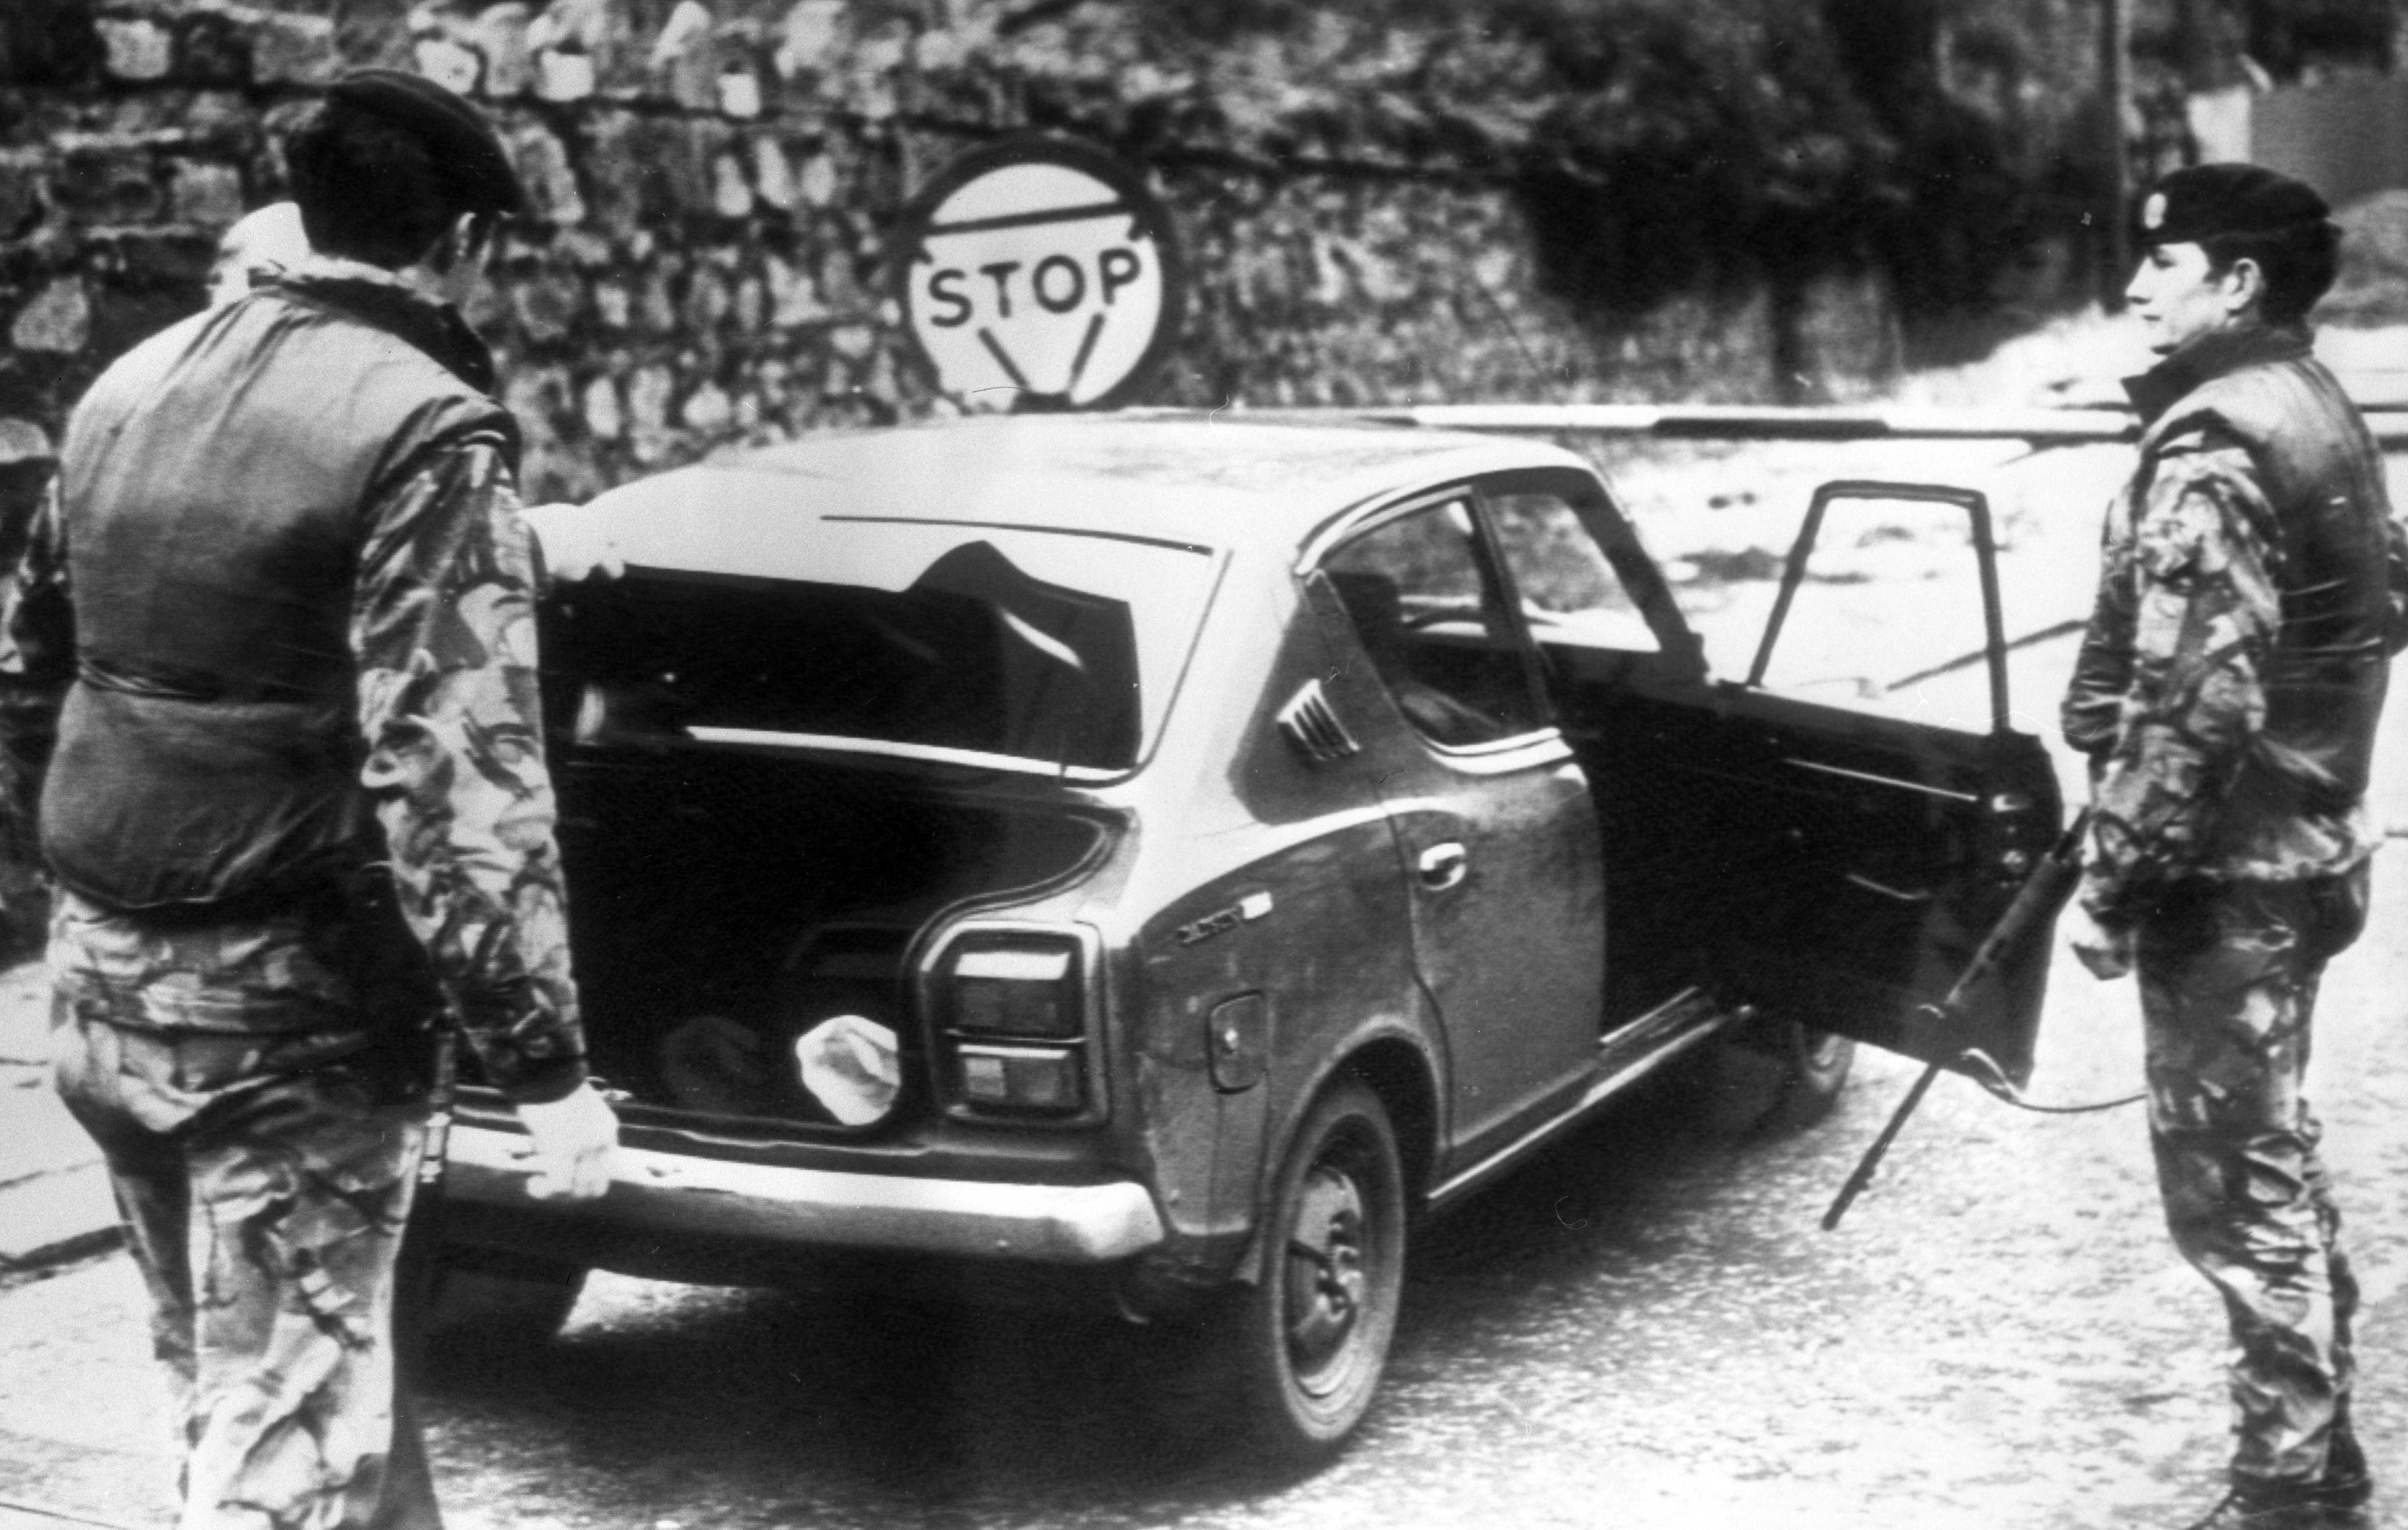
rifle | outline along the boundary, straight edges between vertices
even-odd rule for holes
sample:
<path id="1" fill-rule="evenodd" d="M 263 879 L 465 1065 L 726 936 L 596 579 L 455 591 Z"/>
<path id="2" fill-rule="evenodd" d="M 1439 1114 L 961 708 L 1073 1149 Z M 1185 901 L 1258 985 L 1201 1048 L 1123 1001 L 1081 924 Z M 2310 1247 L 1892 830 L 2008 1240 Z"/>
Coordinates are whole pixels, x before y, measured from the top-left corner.
<path id="1" fill-rule="evenodd" d="M 442 1246 L 446 1158 L 456 1090 L 458 1033 L 448 1008 L 435 1022 L 428 1127 L 411 1207 L 397 1254 L 394 1316 L 396 1366 L 404 1392 L 414 1390 L 420 1379 L 439 1274 L 439 1254 Z"/>
<path id="2" fill-rule="evenodd" d="M 1958 1021 L 1975 985 L 1985 978 L 2037 927 L 2052 922 L 2072 893 L 2082 867 L 2082 847 L 2092 814 L 2087 807 L 2080 812 L 2029 875 L 1945 995 L 1937 1005 L 1926 1005 L 1923 1011 L 1943 1026 Z M 1929 1062 L 1862 1157 L 1823 1217 L 1820 1226 L 1827 1232 L 1834 1230 L 1849 1207 L 1870 1183 L 1883 1159 L 1946 1063 Z M 1992 1093 L 2018 1105 L 2022 1103 L 1993 1060 L 1977 1050 L 1967 1050 L 1952 1064 Z"/>

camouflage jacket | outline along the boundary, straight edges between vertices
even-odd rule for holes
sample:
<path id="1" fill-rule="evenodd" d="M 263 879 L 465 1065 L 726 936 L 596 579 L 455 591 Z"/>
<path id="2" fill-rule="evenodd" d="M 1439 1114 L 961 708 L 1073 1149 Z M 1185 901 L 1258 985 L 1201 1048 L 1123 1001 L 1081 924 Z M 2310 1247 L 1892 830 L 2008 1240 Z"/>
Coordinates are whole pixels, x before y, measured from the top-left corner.
<path id="1" fill-rule="evenodd" d="M 2138 469 L 2108 508 L 2098 598 L 2062 711 L 2067 740 L 2092 759 L 2094 817 L 2082 902 L 2103 925 L 2128 927 L 2164 888 L 2184 880 L 2286 880 L 2349 870 L 2374 848 L 2362 799 L 2374 718 L 2400 632 L 2400 593 L 2408 586 L 2408 546 L 2383 496 L 2380 460 L 2357 416 L 2296 330 L 2261 328 L 2186 349 L 2132 387 L 2147 421 Z"/>
<path id="2" fill-rule="evenodd" d="M 361 786 L 377 822 L 400 906 L 488 1080 L 520 1101 L 558 1098 L 583 1079 L 583 1041 L 568 952 L 563 873 L 553 832 L 554 796 L 543 757 L 535 650 L 533 555 L 504 442 L 473 435 L 427 452 L 364 506 L 347 629 L 355 672 Z M 74 515 L 54 486 L 14 579 L 0 594 L 0 766 L 7 770 L 5 810 L 22 823 L 33 811 L 60 709 L 79 669 L 65 541 Z M 388 282 L 388 301 L 405 301 L 406 289 L 366 267 L 321 261 L 346 283 Z M 163 930 L 161 953 L 191 944 Z"/>

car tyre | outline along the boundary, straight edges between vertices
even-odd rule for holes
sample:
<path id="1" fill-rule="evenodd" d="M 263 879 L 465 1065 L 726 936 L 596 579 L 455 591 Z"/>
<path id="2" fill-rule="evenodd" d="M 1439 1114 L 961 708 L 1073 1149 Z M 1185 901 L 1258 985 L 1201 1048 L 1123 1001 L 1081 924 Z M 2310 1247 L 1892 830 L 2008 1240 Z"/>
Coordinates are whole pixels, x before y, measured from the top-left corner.
<path id="1" fill-rule="evenodd" d="M 1325 1091 L 1301 1122 L 1269 1196 L 1261 1279 L 1223 1293 L 1199 1318 L 1163 1336 L 1165 1365 L 1153 1386 L 1155 1416 L 1192 1442 L 1240 1435 L 1263 1465 L 1306 1466 L 1335 1451 L 1365 1417 L 1382 1378 L 1401 1300 L 1406 1216 L 1403 1167 L 1389 1116 L 1372 1091 L 1349 1079 Z"/>
<path id="2" fill-rule="evenodd" d="M 1697 1080 L 1703 1096 L 1702 1116 L 1709 1129 L 1719 1136 L 1782 1135 L 1810 1127 L 1827 1117 L 1835 1107 L 1852 1069 L 1856 1048 L 1854 1040 L 1797 1019 L 1756 1016 L 1732 1028 L 1705 1048 Z"/>
<path id="3" fill-rule="evenodd" d="M 1779 1044 L 1785 1066 L 1782 1094 L 1774 1108 L 1772 1125 L 1780 1129 L 1801 1129 L 1822 1121 L 1833 1110 L 1852 1072 L 1857 1043 L 1853 1039 L 1799 1021 L 1784 1024 Z"/>

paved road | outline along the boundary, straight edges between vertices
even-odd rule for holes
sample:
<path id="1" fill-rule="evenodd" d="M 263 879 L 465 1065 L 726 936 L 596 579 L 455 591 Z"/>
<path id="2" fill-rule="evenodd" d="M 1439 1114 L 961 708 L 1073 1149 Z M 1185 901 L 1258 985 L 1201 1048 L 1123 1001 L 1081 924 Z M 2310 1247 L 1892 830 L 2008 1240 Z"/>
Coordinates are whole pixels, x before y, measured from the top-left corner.
<path id="1" fill-rule="evenodd" d="M 1696 1097 L 1668 1090 L 1591 1130 L 1418 1237 L 1390 1382 L 1359 1440 L 1336 1465 L 1297 1481 L 1262 1478 L 1225 1453 L 1170 1453 L 1140 1427 L 1130 1348 L 1111 1329 L 969 1314 L 905 1316 L 781 1295 L 596 1279 L 557 1345 L 538 1356 L 451 1366 L 432 1396 L 435 1451 L 454 1525 L 470 1530 L 751 1530 L 774 1526 L 1279 1527 L 1580 1525 L 2028 1530 L 2182 1523 L 2215 1495 L 2225 1447 L 2217 1306 L 2165 1245 L 2138 1113 L 2048 1119 L 2011 1113 L 1946 1079 L 1840 1234 L 1816 1231 L 1819 1212 L 1912 1075 L 1908 1065 L 1869 1054 L 1836 1116 L 1801 1137 L 1738 1137 L 1700 1125 Z M 0 1283 L 0 1528 L 22 1530 L 9 1507 L 34 1505 L 134 1527 L 162 1525 L 166 1468 L 131 1268 L 113 1253 Z M 2363 1426 L 2395 1523 L 2408 1524 L 2408 1042 L 2397 997 L 2408 989 L 2408 851 L 2395 844 L 2380 860 L 2375 931 L 2330 977 L 2313 1077 L 2367 1290 Z M 2072 1099 L 2127 1092 L 2139 1072 L 2133 995 L 2059 965 L 2034 1093 Z M 2028 631 L 2083 598 L 2083 532 L 2032 533 L 2011 576 L 2010 610 Z M 2067 656 L 2061 644 L 2017 659 L 2023 710 L 2043 713 Z M 2408 794 L 2387 785 L 2384 814 L 2406 824 Z M 2386 746 L 2393 783 L 2408 749 Z"/>
<path id="2" fill-rule="evenodd" d="M 1297 1482 L 1261 1480 L 1226 1456 L 1172 1457 L 1137 1427 L 1128 1351 L 1110 1330 L 964 1314 L 910 1320 L 771 1294 L 597 1279 L 552 1351 L 512 1363 L 453 1365 L 434 1395 L 435 1446 L 458 1526 L 1095 1526 L 1297 1527 L 1469 1525 L 2061 1527 L 2175 1523 L 2212 1496 L 2224 1446 L 2215 1304 L 2163 1244 L 2137 1114 L 2053 1119 L 2010 1114 L 1954 1080 L 1942 1080 L 1876 1186 L 1836 1236 L 1815 1230 L 1818 1211 L 1909 1077 L 1905 1065 L 1870 1058 L 1832 1121 L 1794 1138 L 1738 1139 L 1700 1128 L 1689 1098 L 1671 1091 L 1588 1133 L 1420 1237 L 1390 1384 L 1360 1440 L 1335 1466 Z M 113 1254 L 0 1291 L 0 1501 L 43 1504 L 129 1525 L 160 1525 L 164 1469 L 130 1268 Z M 2333 972 L 2315 1076 L 2367 1286 L 2365 1432 L 2401 1523 L 2408 1515 L 2408 1048 L 2394 995 L 2408 991 L 2408 922 L 2392 916 Z M 2060 973 L 2037 1091 L 2065 1098 L 2123 1090 L 2138 1068 L 2128 992 Z M 2393 850 L 2381 871 L 2395 891 L 2406 876 Z"/>

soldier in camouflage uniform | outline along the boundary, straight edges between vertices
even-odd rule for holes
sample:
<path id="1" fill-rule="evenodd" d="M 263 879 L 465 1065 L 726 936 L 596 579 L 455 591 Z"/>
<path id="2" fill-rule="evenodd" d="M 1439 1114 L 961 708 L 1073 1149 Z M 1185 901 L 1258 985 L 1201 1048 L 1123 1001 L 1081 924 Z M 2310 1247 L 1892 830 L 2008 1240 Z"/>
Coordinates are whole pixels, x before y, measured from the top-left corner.
<path id="1" fill-rule="evenodd" d="M 616 1121 L 586 1082 L 537 697 L 530 543 L 513 491 L 514 425 L 494 400 L 492 361 L 449 305 L 474 280 L 494 217 L 516 207 L 519 191 L 492 131 L 467 104 L 421 79 L 371 70 L 339 81 L 287 153 L 315 256 L 137 347 L 99 379 L 69 423 L 57 480 L 7 601 L 0 650 L 0 745 L 39 794 L 39 843 L 59 887 L 50 935 L 57 1082 L 103 1149 L 177 1398 L 183 1530 L 305 1530 L 440 1524 L 416 1426 L 396 1393 L 392 1329 L 396 1254 L 426 1138 L 433 1027 L 447 1010 L 491 1081 L 512 1099 L 535 1143 L 538 1194 L 591 1196 L 607 1187 Z"/>
<path id="2" fill-rule="evenodd" d="M 2320 973 L 2364 924 L 2372 849 L 2363 793 L 2408 571 L 2374 443 L 2337 382 L 2312 356 L 2303 315 L 2332 280 L 2338 235 L 2320 198 L 2303 184 L 2256 167 L 2209 164 L 2172 174 L 2142 204 L 2143 261 L 2127 294 L 2164 360 L 2128 386 L 2144 423 L 2138 469 L 2108 512 L 2100 593 L 2063 712 L 2068 741 L 2092 758 L 2094 825 L 2080 903 L 2090 918 L 2076 952 L 2102 979 L 2137 967 L 2144 1022 L 2151 1134 L 2168 1222 L 2180 1252 L 2220 1291 L 2229 1317 L 2237 1442 L 2227 1496 L 2200 1525 L 2277 1527 L 2356 1523 L 2372 1487 L 2349 1422 L 2356 1293 L 2302 1082 Z"/>

